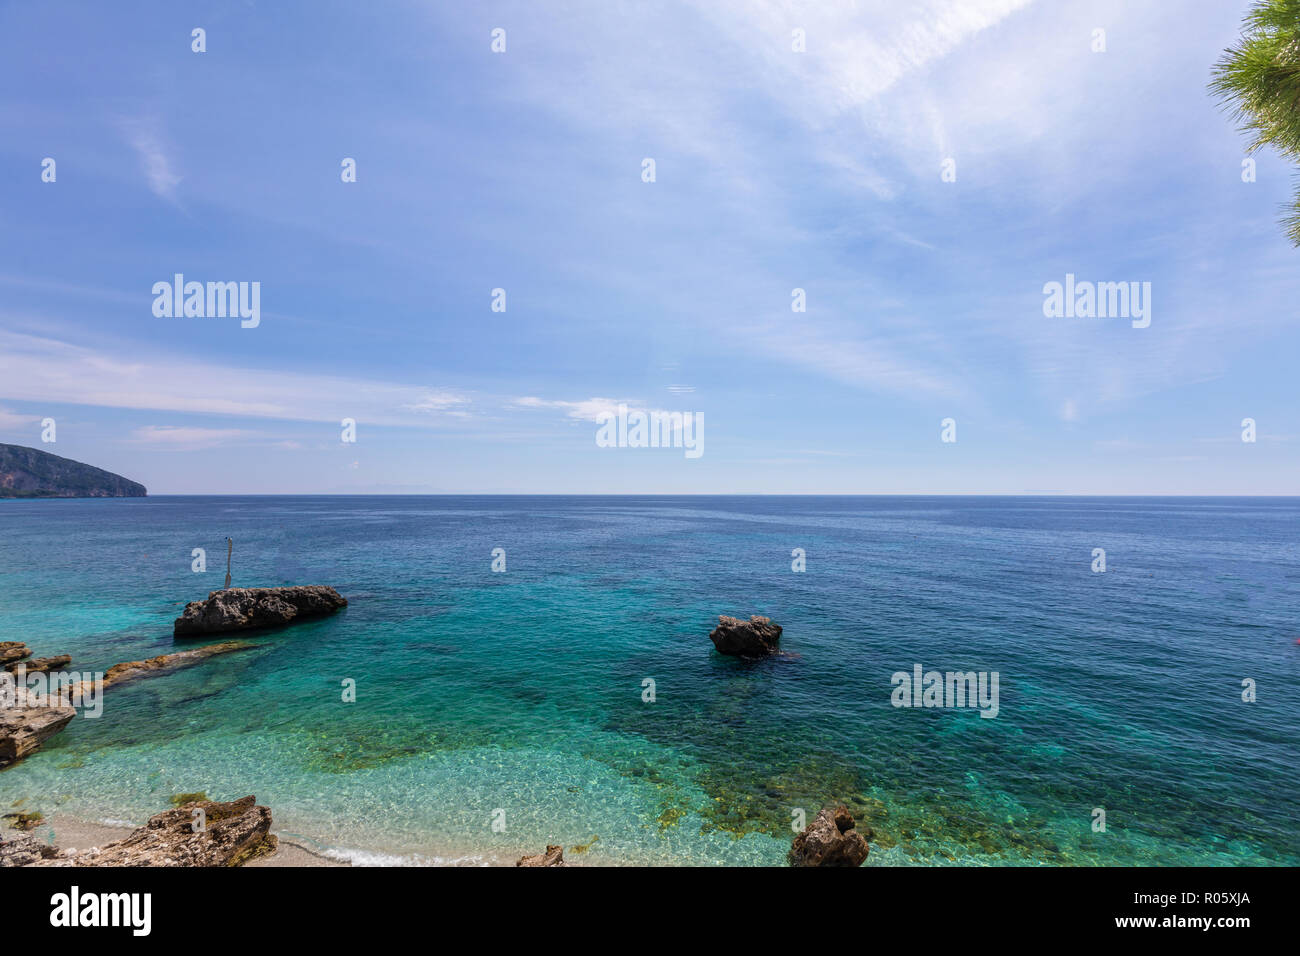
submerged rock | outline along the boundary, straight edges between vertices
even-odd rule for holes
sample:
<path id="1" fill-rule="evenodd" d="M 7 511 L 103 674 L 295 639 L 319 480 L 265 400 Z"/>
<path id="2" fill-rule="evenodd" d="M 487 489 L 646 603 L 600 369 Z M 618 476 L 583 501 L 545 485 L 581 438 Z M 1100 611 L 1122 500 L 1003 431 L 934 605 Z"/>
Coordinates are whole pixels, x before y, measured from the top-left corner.
<path id="1" fill-rule="evenodd" d="M 38 811 L 30 812 L 17 811 L 0 815 L 0 819 L 11 821 L 12 828 L 19 831 L 28 832 L 40 825 L 44 818 L 42 813 Z"/>
<path id="2" fill-rule="evenodd" d="M 347 606 L 347 601 L 334 588 L 326 586 L 291 586 L 271 588 L 230 588 L 211 592 L 206 600 L 188 603 L 181 617 L 174 621 L 174 637 L 198 636 L 231 631 L 284 625 L 299 619 L 325 616 Z"/>
<path id="3" fill-rule="evenodd" d="M 563 859 L 563 847 L 558 845 L 548 845 L 544 854 L 523 857 L 515 863 L 516 867 L 566 867 L 570 866 Z"/>
<path id="4" fill-rule="evenodd" d="M 143 676 L 152 676 L 189 666 L 211 657 L 251 648 L 257 645 L 244 641 L 228 641 L 181 652 L 162 655 L 141 661 L 124 662 L 113 666 L 104 673 L 104 686 L 118 684 L 133 678 Z"/>
<path id="5" fill-rule="evenodd" d="M 0 767 L 4 767 L 19 760 L 35 751 L 50 737 L 62 730 L 75 717 L 75 709 L 67 706 L 40 706 L 36 707 L 0 707 Z"/>
<path id="6" fill-rule="evenodd" d="M 33 862 L 37 866 L 182 866 L 227 867 L 242 865 L 252 859 L 274 852 L 278 841 L 269 832 L 273 816 L 268 807 L 256 805 L 255 796 L 251 795 L 232 802 L 194 801 L 156 815 L 124 839 L 96 848 Z M 194 827 L 199 820 L 202 824 L 197 833 Z"/>
<path id="7" fill-rule="evenodd" d="M 190 666 L 211 657 L 253 648 L 257 645 L 244 641 L 228 641 L 180 652 L 163 655 L 141 661 L 124 662 L 111 667 L 103 674 L 102 689 L 141 677 L 157 676 Z M 93 693 L 94 689 L 85 681 L 70 685 L 63 692 L 63 700 L 71 702 L 78 696 L 85 697 Z"/>
<path id="8" fill-rule="evenodd" d="M 768 617 L 752 616 L 747 622 L 737 618 L 719 615 L 719 624 L 709 635 L 718 651 L 726 655 L 746 657 L 762 657 L 777 653 L 782 627 L 773 623 Z"/>
<path id="9" fill-rule="evenodd" d="M 812 823 L 795 837 L 788 855 L 789 865 L 797 867 L 858 867 L 865 861 L 870 850 L 867 840 L 855 827 L 855 821 L 847 808 L 841 805 L 833 809 L 826 808 L 820 811 Z M 866 835 L 870 838 L 872 832 L 868 829 Z"/>

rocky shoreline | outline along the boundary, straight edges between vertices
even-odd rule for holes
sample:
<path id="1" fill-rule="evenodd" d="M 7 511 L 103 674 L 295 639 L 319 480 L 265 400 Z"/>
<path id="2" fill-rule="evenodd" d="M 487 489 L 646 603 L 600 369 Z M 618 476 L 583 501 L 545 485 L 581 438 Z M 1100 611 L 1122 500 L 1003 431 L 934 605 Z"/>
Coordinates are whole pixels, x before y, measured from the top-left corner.
<path id="1" fill-rule="evenodd" d="M 39 818 L 27 831 L 15 825 L 13 832 L 0 827 L 0 845 L 23 836 L 30 836 L 46 846 L 56 846 L 59 852 L 71 856 L 122 841 L 133 834 L 139 826 L 115 820 L 72 815 L 57 810 L 48 816 L 30 814 Z M 250 859 L 241 865 L 251 868 L 311 867 L 336 867 L 353 865 L 344 855 L 327 855 L 292 834 L 277 833 L 273 824 L 272 834 L 279 839 L 275 852 Z"/>
<path id="2" fill-rule="evenodd" d="M 159 813 L 124 839 L 82 851 L 62 850 L 27 836 L 0 844 L 0 866 L 184 866 L 233 867 L 275 852 L 278 839 L 270 833 L 272 817 L 269 808 L 257 805 L 253 795 L 223 804 L 207 800 L 188 801 L 173 809 Z"/>
<path id="3" fill-rule="evenodd" d="M 0 659 L 6 670 L 0 678 L 12 684 L 13 701 L 0 702 L 0 770 L 35 752 L 51 737 L 65 728 L 77 714 L 75 703 L 90 697 L 96 698 L 103 689 L 142 677 L 165 674 L 200 662 L 214 656 L 245 650 L 256 646 L 248 642 L 234 641 L 220 643 L 139 661 L 126 662 L 110 667 L 99 681 L 52 682 L 48 692 L 34 693 L 23 683 L 28 674 L 47 675 L 72 661 L 69 655 L 30 660 L 31 651 L 25 643 L 9 641 L 0 643 Z"/>
<path id="4" fill-rule="evenodd" d="M 32 652 L 23 641 L 4 641 L 0 643 L 0 680 L 7 681 L 7 693 L 0 703 L 0 770 L 37 751 L 45 741 L 65 728 L 77 713 L 74 706 L 89 695 L 95 698 L 107 687 L 142 677 L 160 675 L 214 656 L 246 649 L 255 645 L 237 640 L 110 666 L 100 681 L 49 681 L 49 694 L 29 692 L 25 681 L 33 675 L 67 676 L 57 673 L 72 663 L 70 654 L 32 659 Z M 230 588 L 211 592 L 205 601 L 190 602 L 173 625 L 173 637 L 202 637 L 214 634 L 287 625 L 296 620 L 325 616 L 347 606 L 347 601 L 332 587 L 311 585 L 268 588 Z"/>
<path id="5" fill-rule="evenodd" d="M 172 798 L 177 807 L 155 815 L 142 827 L 92 822 L 60 815 L 48 820 L 38 813 L 10 813 L 9 818 L 15 820 L 12 831 L 0 830 L 0 867 L 175 866 L 329 867 L 374 864 L 375 856 L 361 849 L 352 860 L 347 851 L 324 851 L 294 842 L 304 838 L 272 834 L 272 812 L 250 796 L 225 803 L 208 800 L 204 794 L 182 794 Z M 786 861 L 793 867 L 856 867 L 866 861 L 872 829 L 858 829 L 843 804 L 825 808 L 793 841 Z M 551 844 L 541 853 L 514 858 L 498 853 L 450 860 L 450 864 L 526 867 L 569 867 L 578 865 L 564 858 L 565 846 Z M 593 865 L 617 865 L 631 861 L 605 860 Z M 568 848 L 578 855 L 586 851 L 590 844 Z M 208 831 L 194 832 L 195 821 L 203 821 Z M 383 866 L 397 859 L 389 856 Z"/>

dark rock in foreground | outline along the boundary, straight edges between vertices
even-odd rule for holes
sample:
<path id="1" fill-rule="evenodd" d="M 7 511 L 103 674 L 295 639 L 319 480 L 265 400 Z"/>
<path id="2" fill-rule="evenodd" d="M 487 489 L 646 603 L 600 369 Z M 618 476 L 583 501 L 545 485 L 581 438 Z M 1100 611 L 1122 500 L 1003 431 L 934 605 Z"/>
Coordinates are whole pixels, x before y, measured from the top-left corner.
<path id="1" fill-rule="evenodd" d="M 334 588 L 325 586 L 292 586 L 271 588 L 231 588 L 211 592 L 206 601 L 190 602 L 174 624 L 174 637 L 199 636 L 216 633 L 284 625 L 296 620 L 327 615 L 347 606 L 347 602 Z"/>
<path id="2" fill-rule="evenodd" d="M 85 851 L 31 862 L 37 866 L 179 866 L 225 867 L 240 866 L 252 859 L 274 852 L 278 840 L 269 833 L 272 819 L 270 808 L 256 805 L 255 797 L 250 795 L 233 802 L 194 801 L 156 815 L 124 839 Z M 202 820 L 202 828 L 195 833 L 195 820 Z M 204 811 L 201 817 L 195 814 L 196 809 Z"/>
<path id="3" fill-rule="evenodd" d="M 523 857 L 515 863 L 516 867 L 566 867 L 570 866 L 563 859 L 563 847 L 558 845 L 548 845 L 544 854 Z"/>
<path id="4" fill-rule="evenodd" d="M 709 635 L 718 651 L 722 654 L 745 657 L 762 657 L 777 653 L 782 627 L 775 624 L 767 617 L 751 616 L 748 622 L 736 618 L 719 615 L 719 625 Z"/>
<path id="5" fill-rule="evenodd" d="M 839 806 L 833 809 L 827 808 L 820 811 L 814 821 L 795 837 L 788 855 L 789 865 L 797 867 L 858 867 L 865 861 L 869 852 L 867 840 L 855 827 L 855 821 L 846 807 Z M 871 837 L 871 831 L 867 829 L 867 837 Z"/>
<path id="6" fill-rule="evenodd" d="M 23 835 L 7 840 L 0 838 L 0 868 L 26 866 L 38 861 L 58 857 L 58 851 L 54 846 L 44 843 L 32 836 Z"/>
<path id="7" fill-rule="evenodd" d="M 0 444 L 0 498 L 85 497 L 143 497 L 148 493 L 143 485 L 102 469 L 25 446 Z"/>

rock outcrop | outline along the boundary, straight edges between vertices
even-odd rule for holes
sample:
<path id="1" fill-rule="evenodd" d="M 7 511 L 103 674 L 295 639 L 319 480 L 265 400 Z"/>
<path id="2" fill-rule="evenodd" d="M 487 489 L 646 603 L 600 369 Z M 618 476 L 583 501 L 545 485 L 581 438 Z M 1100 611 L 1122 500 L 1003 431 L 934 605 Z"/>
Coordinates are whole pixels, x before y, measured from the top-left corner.
<path id="1" fill-rule="evenodd" d="M 25 643 L 14 641 L 0 641 L 0 665 L 8 669 L 12 665 L 30 656 L 31 652 Z"/>
<path id="2" fill-rule="evenodd" d="M 347 606 L 347 602 L 334 588 L 326 586 L 292 586 L 271 588 L 231 588 L 211 592 L 206 600 L 188 603 L 181 617 L 174 622 L 174 637 L 197 636 L 256 628 L 281 626 L 297 620 L 327 615 Z"/>
<path id="3" fill-rule="evenodd" d="M 67 706 L 41 706 L 37 707 L 0 707 L 0 767 L 8 766 L 35 751 L 50 737 L 62 730 L 75 717 L 75 709 Z"/>
<path id="4" fill-rule="evenodd" d="M 162 655 L 140 661 L 124 662 L 111 667 L 104 673 L 104 687 L 119 684 L 131 679 L 146 676 L 154 676 L 190 666 L 211 657 L 248 649 L 257 646 L 246 641 L 228 641 L 189 650 Z"/>
<path id="5" fill-rule="evenodd" d="M 570 866 L 563 859 L 563 847 L 558 845 L 547 845 L 545 853 L 533 856 L 526 856 L 519 859 L 515 865 L 519 867 L 566 867 Z"/>
<path id="6" fill-rule="evenodd" d="M 56 848 L 31 836 L 22 835 L 6 840 L 0 837 L 0 868 L 27 866 L 42 860 L 55 858 L 60 854 Z"/>
<path id="7" fill-rule="evenodd" d="M 865 838 L 855 827 L 855 822 L 847 807 L 841 806 L 821 810 L 811 824 L 795 837 L 788 855 L 789 865 L 797 867 L 858 867 L 865 861 L 869 852 L 868 838 L 872 835 L 868 828 Z"/>
<path id="8" fill-rule="evenodd" d="M 26 687 L 14 674 L 21 666 L 29 673 L 46 672 L 61 661 L 70 662 L 70 657 L 64 657 L 30 660 L 30 651 L 25 643 L 14 641 L 0 642 L 0 663 L 4 670 L 0 677 L 7 685 L 4 698 L 0 702 L 0 768 L 6 767 L 35 751 L 50 737 L 62 730 L 76 714 L 74 709 L 43 699 L 29 701 Z"/>
<path id="9" fill-rule="evenodd" d="M 0 498 L 17 497 L 144 497 L 147 493 L 145 486 L 108 471 L 25 446 L 0 444 Z"/>
<path id="10" fill-rule="evenodd" d="M 127 837 L 99 848 L 32 861 L 29 866 L 98 866 L 229 867 L 242 865 L 252 859 L 274 852 L 278 841 L 269 832 L 273 816 L 268 807 L 256 805 L 255 796 L 250 795 L 232 802 L 194 801 L 156 815 Z"/>
<path id="11" fill-rule="evenodd" d="M 5 670 L 11 673 L 16 673 L 21 666 L 27 674 L 40 673 L 46 673 L 67 667 L 71 662 L 71 655 L 58 655 L 52 657 L 12 661 L 4 666 Z"/>
<path id="12" fill-rule="evenodd" d="M 752 616 L 747 622 L 737 618 L 719 615 L 719 624 L 709 635 L 718 651 L 723 654 L 751 658 L 762 657 L 777 653 L 782 627 L 773 623 L 768 617 Z"/>

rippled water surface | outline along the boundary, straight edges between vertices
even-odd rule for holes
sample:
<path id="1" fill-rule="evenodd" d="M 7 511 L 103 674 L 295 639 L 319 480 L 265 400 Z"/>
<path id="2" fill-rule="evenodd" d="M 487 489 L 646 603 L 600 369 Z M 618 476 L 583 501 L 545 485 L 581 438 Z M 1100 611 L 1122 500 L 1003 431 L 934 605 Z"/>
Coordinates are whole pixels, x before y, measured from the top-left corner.
<path id="1" fill-rule="evenodd" d="M 108 690 L 102 719 L 77 719 L 39 754 L 0 774 L 0 805 L 140 822 L 181 791 L 227 799 L 252 793 L 272 808 L 278 830 L 373 861 L 500 860 L 562 842 L 568 856 L 603 862 L 780 864 L 795 811 L 844 800 L 876 831 L 870 863 L 1300 864 L 1296 819 L 1300 677 L 1300 499 L 412 497 L 166 498 L 0 502 L 0 639 L 26 640 L 37 656 L 70 652 L 79 671 L 173 651 L 171 624 L 183 605 L 223 583 L 226 535 L 235 538 L 234 585 L 334 584 L 351 602 L 337 617 L 252 636 L 256 649 L 210 660 L 189 670 Z M 891 674 L 928 669 L 999 673 L 999 712 L 891 707 Z M 717 656 L 707 636 L 719 613 L 768 615 L 784 626 L 784 657 L 750 664 Z M 206 574 L 190 570 L 194 547 L 208 553 Z M 791 572 L 792 548 L 806 550 L 807 572 Z M 493 548 L 506 549 L 507 572 L 491 572 Z M 1091 571 L 1096 547 L 1106 549 L 1107 572 Z M 1242 680 L 1255 680 L 1258 700 L 1242 702 Z M 1093 832 L 1093 809 L 1106 809 L 1106 833 Z M 341 701 L 345 679 L 356 680 L 357 702 Z M 655 702 L 642 701 L 645 680 L 654 680 Z"/>

